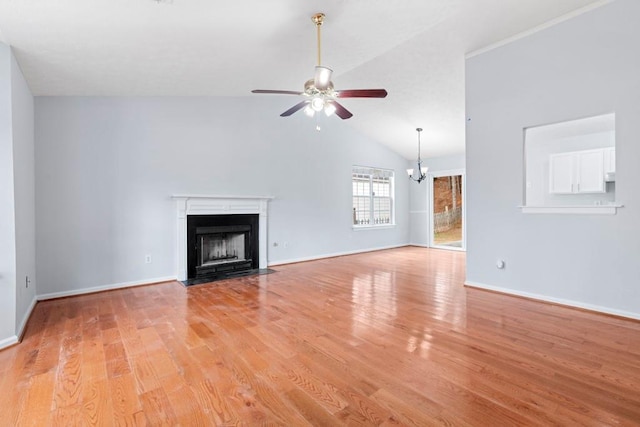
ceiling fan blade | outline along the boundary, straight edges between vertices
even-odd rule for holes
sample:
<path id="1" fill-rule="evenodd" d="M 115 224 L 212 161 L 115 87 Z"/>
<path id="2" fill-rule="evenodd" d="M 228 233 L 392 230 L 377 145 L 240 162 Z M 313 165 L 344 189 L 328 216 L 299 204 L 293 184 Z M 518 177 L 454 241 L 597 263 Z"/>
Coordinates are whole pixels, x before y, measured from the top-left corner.
<path id="1" fill-rule="evenodd" d="M 258 94 L 277 94 L 296 95 L 303 95 L 303 92 L 296 91 L 276 90 L 253 90 L 250 92 Z"/>
<path id="2" fill-rule="evenodd" d="M 385 98 L 387 95 L 387 91 L 384 89 L 353 89 L 349 90 L 343 90 L 337 91 L 337 96 L 341 98 L 352 98 L 356 97 L 365 98 Z"/>
<path id="3" fill-rule="evenodd" d="M 280 115 L 282 117 L 287 117 L 298 111 L 304 107 L 304 106 L 310 102 L 311 101 L 305 100 L 297 104 L 292 107 Z"/>
<path id="4" fill-rule="evenodd" d="M 322 66 L 316 66 L 315 69 L 314 81 L 314 85 L 317 89 L 321 91 L 327 89 L 331 81 L 332 70 L 326 67 Z"/>
<path id="5" fill-rule="evenodd" d="M 335 114 L 341 118 L 342 120 L 351 118 L 354 115 L 343 106 L 336 101 L 334 100 L 328 102 L 336 108 Z"/>

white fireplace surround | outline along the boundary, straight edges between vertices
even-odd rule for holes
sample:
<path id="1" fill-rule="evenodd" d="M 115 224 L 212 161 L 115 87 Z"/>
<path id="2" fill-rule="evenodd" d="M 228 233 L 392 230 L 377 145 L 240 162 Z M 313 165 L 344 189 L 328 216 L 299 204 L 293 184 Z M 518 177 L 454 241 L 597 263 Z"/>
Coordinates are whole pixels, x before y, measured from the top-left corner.
<path id="1" fill-rule="evenodd" d="M 177 213 L 177 274 L 178 280 L 187 280 L 187 215 L 217 215 L 240 214 L 259 214 L 259 269 L 267 268 L 267 233 L 268 201 L 274 197 L 262 196 L 229 196 L 207 195 L 178 195 L 170 196 L 176 201 Z"/>

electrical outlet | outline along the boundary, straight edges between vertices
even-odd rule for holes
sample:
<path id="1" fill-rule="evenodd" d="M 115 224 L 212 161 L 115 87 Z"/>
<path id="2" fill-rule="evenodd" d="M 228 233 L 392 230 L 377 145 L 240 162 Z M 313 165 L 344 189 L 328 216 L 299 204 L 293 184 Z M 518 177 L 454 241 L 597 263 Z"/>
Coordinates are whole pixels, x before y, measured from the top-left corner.
<path id="1" fill-rule="evenodd" d="M 149 254 L 148 253 L 145 257 L 145 263 L 149 264 L 150 263 L 152 262 L 151 255 Z"/>
<path id="2" fill-rule="evenodd" d="M 283 248 L 288 248 L 288 242 L 284 242 L 283 246 L 285 247 Z"/>

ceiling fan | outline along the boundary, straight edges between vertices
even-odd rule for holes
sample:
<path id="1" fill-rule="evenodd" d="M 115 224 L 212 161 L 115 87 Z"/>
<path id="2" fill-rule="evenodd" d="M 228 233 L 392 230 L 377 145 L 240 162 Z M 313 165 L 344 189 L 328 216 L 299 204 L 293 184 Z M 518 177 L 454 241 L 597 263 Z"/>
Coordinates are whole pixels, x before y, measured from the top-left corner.
<path id="1" fill-rule="evenodd" d="M 270 90 L 253 90 L 252 93 L 267 94 L 302 95 L 305 99 L 281 114 L 282 117 L 287 117 L 304 108 L 305 113 L 311 117 L 316 113 L 322 111 L 328 116 L 335 114 L 342 119 L 348 119 L 354 115 L 349 111 L 336 100 L 338 98 L 383 98 L 387 96 L 387 91 L 384 89 L 361 89 L 335 90 L 331 79 L 331 75 L 333 71 L 329 68 L 321 65 L 321 28 L 325 15 L 322 13 L 317 13 L 311 17 L 317 29 L 317 54 L 318 64 L 315 68 L 314 78 L 307 81 L 304 86 L 304 91 Z"/>

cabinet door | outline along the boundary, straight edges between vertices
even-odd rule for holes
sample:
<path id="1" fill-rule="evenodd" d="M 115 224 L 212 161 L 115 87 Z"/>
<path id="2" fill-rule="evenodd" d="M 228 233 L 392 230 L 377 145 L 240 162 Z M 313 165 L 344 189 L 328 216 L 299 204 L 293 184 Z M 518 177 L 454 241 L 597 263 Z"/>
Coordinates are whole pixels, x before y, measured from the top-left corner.
<path id="1" fill-rule="evenodd" d="M 597 150 L 593 151 L 580 152 L 577 156 L 577 185 L 574 190 L 579 193 L 601 193 L 605 192 L 604 172 L 604 150 Z"/>
<path id="2" fill-rule="evenodd" d="M 575 155 L 572 153 L 560 153 L 550 155 L 549 174 L 549 192 L 555 194 L 568 194 L 574 191 L 573 185 L 574 179 L 574 161 Z"/>
<path id="3" fill-rule="evenodd" d="M 604 171 L 606 173 L 611 173 L 611 172 L 615 173 L 616 169 L 615 162 L 615 147 L 608 147 L 610 148 L 605 148 L 604 155 L 604 166 L 605 164 Z"/>

